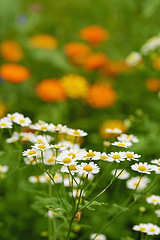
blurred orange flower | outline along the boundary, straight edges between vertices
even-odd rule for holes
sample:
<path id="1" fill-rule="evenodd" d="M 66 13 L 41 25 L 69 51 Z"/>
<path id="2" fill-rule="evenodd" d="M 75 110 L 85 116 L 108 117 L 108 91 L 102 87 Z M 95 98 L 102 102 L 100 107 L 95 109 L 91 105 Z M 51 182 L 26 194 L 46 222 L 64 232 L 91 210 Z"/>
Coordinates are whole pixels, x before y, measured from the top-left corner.
<path id="1" fill-rule="evenodd" d="M 61 84 L 57 79 L 52 78 L 50 79 L 46 79 L 42 81 L 38 84 L 37 84 L 36 88 L 36 92 L 40 99 L 41 99 L 47 102 L 56 102 L 61 101 L 66 99 L 66 95 L 64 89 Z"/>
<path id="2" fill-rule="evenodd" d="M 152 63 L 153 67 L 158 70 L 160 70 L 160 57 L 158 56 L 157 56 L 153 59 Z"/>
<path id="3" fill-rule="evenodd" d="M 88 70 L 95 70 L 100 68 L 104 66 L 107 61 L 107 55 L 106 57 L 105 53 L 101 52 L 99 53 L 97 53 L 89 55 L 84 64 L 84 67 Z"/>
<path id="4" fill-rule="evenodd" d="M 100 133 L 101 137 L 106 139 L 109 138 L 113 137 L 113 134 L 107 133 L 106 130 L 108 128 L 113 129 L 117 128 L 121 130 L 122 132 L 123 133 L 127 131 L 127 128 L 124 121 L 112 119 L 108 120 L 107 120 L 102 123 L 100 127 Z M 116 138 L 119 135 L 115 135 Z"/>
<path id="5" fill-rule="evenodd" d="M 68 97 L 75 99 L 84 98 L 86 97 L 88 91 L 89 85 L 88 81 L 83 77 L 79 75 L 75 74 L 68 74 L 61 78 L 61 83 L 64 88 L 66 93 Z"/>
<path id="6" fill-rule="evenodd" d="M 6 114 L 7 110 L 4 104 L 0 103 L 0 118 L 4 117 Z"/>
<path id="7" fill-rule="evenodd" d="M 8 61 L 18 62 L 22 60 L 24 55 L 23 51 L 20 45 L 15 41 L 9 40 L 5 40 L 7 41 L 2 42 L 0 47 L 0 51 L 3 58 Z"/>
<path id="8" fill-rule="evenodd" d="M 98 108 L 103 108 L 113 106 L 114 104 L 117 99 L 117 94 L 111 85 L 107 84 L 95 83 L 97 84 L 92 85 L 89 90 L 86 100 L 86 101 L 91 107 Z"/>
<path id="9" fill-rule="evenodd" d="M 156 92 L 160 90 L 160 79 L 153 78 L 149 78 L 148 80 L 147 78 L 146 85 L 147 89 L 153 92 Z"/>
<path id="10" fill-rule="evenodd" d="M 5 64 L 1 65 L 0 70 L 0 75 L 3 80 L 14 83 L 18 83 L 23 82 L 29 79 L 30 78 L 30 74 L 29 70 L 25 67 L 21 65 L 17 64 L 7 63 L 9 64 Z"/>
<path id="11" fill-rule="evenodd" d="M 105 65 L 103 69 L 103 70 L 106 75 L 113 76 L 117 76 L 124 72 L 126 72 L 130 70 L 130 68 L 126 63 L 125 61 L 114 61 L 108 60 Z"/>
<path id="12" fill-rule="evenodd" d="M 85 44 L 78 42 L 71 42 L 67 44 L 64 47 L 64 51 L 67 56 L 72 63 L 80 65 L 84 63 L 85 59 L 88 57 L 91 52 L 91 49 Z"/>
<path id="13" fill-rule="evenodd" d="M 88 26 L 84 28 L 80 31 L 80 35 L 81 39 L 82 39 L 89 42 L 91 45 L 96 46 L 100 43 L 107 40 L 109 36 L 109 34 L 105 29 L 100 26 L 96 25 L 90 25 L 92 26 Z"/>
<path id="14" fill-rule="evenodd" d="M 30 45 L 35 48 L 40 48 L 45 49 L 52 50 L 56 48 L 58 44 L 58 42 L 56 38 L 48 34 L 41 34 L 33 36 L 30 40 Z"/>

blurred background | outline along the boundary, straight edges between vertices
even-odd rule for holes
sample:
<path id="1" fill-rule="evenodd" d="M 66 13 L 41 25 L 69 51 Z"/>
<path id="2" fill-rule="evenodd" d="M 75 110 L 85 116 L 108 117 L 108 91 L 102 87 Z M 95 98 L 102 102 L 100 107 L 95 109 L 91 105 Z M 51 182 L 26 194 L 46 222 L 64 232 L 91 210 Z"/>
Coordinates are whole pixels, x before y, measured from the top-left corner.
<path id="1" fill-rule="evenodd" d="M 139 61 L 134 64 L 126 61 L 129 54 L 134 51 L 139 52 L 148 39 L 159 34 L 160 11 L 160 2 L 156 0 L 149 1 L 129 0 L 86 0 L 65 0 L 61 1 L 51 0 L 40 1 L 26 0 L 0 0 L 0 117 L 4 117 L 8 113 L 19 112 L 31 118 L 34 122 L 41 120 L 56 124 L 65 124 L 69 127 L 83 129 L 89 134 L 84 143 L 80 138 L 80 143 L 89 149 L 102 151 L 106 140 L 110 140 L 110 136 L 105 132 L 105 128 L 119 128 L 124 132 L 137 135 L 141 141 L 132 149 L 143 155 L 144 160 L 159 157 L 160 129 L 159 125 L 160 109 L 160 79 L 159 75 L 160 67 L 160 53 L 157 49 L 148 55 L 141 56 Z M 28 194 L 30 187 L 26 180 L 30 173 L 22 170 L 20 173 L 21 183 L 14 173 L 3 185 L 1 191 L 2 202 L 0 208 L 1 214 L 0 225 L 2 229 L 0 233 L 1 239 L 9 239 L 13 240 L 24 239 L 45 239 L 45 233 L 40 235 L 45 230 L 44 219 L 37 214 L 36 210 L 28 211 L 28 206 L 33 205 L 32 199 L 33 193 Z M 13 148 L 3 157 L 3 161 L 13 165 L 16 160 L 16 155 L 11 163 Z M 110 232 L 110 240 L 119 239 L 112 235 L 113 228 Z M 96 219 L 92 216 L 92 225 L 96 224 Z M 124 237 L 130 231 L 124 230 Z M 21 211 L 16 211 L 17 207 L 21 206 Z M 102 213 L 100 211 L 99 222 Z M 123 232 L 120 224 L 119 229 Z M 14 178 L 14 186 L 12 180 Z"/>

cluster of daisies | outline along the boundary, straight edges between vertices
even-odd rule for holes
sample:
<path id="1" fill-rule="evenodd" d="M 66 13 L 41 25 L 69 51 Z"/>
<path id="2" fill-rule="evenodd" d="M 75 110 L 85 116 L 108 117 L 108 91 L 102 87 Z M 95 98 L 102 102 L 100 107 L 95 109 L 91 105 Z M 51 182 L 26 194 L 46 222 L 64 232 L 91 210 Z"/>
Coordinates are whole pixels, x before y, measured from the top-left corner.
<path id="1" fill-rule="evenodd" d="M 72 187 L 72 193 L 68 192 L 71 196 L 76 198 L 80 196 L 85 197 L 85 191 L 80 191 L 80 187 L 86 179 L 88 180 L 92 180 L 96 174 L 100 172 L 100 168 L 97 163 L 100 161 L 120 163 L 126 161 L 137 161 L 137 163 L 131 165 L 131 169 L 142 174 L 149 174 L 153 171 L 158 174 L 160 173 L 160 159 L 152 160 L 150 165 L 146 162 L 139 162 L 141 155 L 127 150 L 122 152 L 122 149 L 126 149 L 132 146 L 133 143 L 137 143 L 139 141 L 136 136 L 124 134 L 118 129 L 106 129 L 107 132 L 116 136 L 118 135 L 117 140 L 110 145 L 119 147 L 121 151 L 112 152 L 108 153 L 82 149 L 76 141 L 78 137 L 82 137 L 87 136 L 87 133 L 82 130 L 68 128 L 66 125 L 62 126 L 61 124 L 55 125 L 52 123 L 48 123 L 40 121 L 34 124 L 32 123 L 31 119 L 19 113 L 12 114 L 9 114 L 0 120 L 0 129 L 9 129 L 9 133 L 14 126 L 15 125 L 19 125 L 19 132 L 13 131 L 10 137 L 5 141 L 8 143 L 18 142 L 18 144 L 23 143 L 28 143 L 24 146 L 32 146 L 21 153 L 23 154 L 25 163 L 33 165 L 36 164 L 45 166 L 45 170 L 43 174 L 36 176 L 30 176 L 29 181 L 33 183 L 41 182 L 42 183 L 46 183 L 51 182 L 52 184 L 59 183 L 63 183 L 65 187 Z M 146 187 L 150 179 L 143 175 L 131 178 L 126 183 L 128 188 L 140 190 Z M 112 171 L 112 174 L 119 179 L 127 179 L 130 175 L 126 170 L 118 169 Z M 158 234 L 158 226 L 157 229 L 153 224 L 149 223 L 145 228 L 144 232 L 152 234 Z M 155 204 L 160 202 L 160 200 L 153 195 L 146 200 Z M 8 170 L 7 166 L 0 166 L 0 172 L 5 172 Z M 68 135 L 72 136 L 73 140 L 72 142 L 66 140 Z M 160 210 L 155 210 L 158 212 L 154 212 L 158 215 Z M 52 174 L 54 169 L 56 169 L 56 173 Z M 139 229 L 135 225 L 134 230 Z M 155 231 L 152 230 L 155 227 Z M 96 237 L 96 239 L 102 239 Z"/>

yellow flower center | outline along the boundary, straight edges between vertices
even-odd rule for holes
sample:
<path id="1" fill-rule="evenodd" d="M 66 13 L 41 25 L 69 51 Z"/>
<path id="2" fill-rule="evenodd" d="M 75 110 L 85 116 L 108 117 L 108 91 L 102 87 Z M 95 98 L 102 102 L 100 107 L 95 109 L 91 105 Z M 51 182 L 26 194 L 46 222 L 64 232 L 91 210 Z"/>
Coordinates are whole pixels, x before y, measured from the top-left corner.
<path id="1" fill-rule="evenodd" d="M 144 227 L 140 227 L 139 230 L 141 231 L 145 231 L 147 229 Z"/>
<path id="2" fill-rule="evenodd" d="M 85 155 L 88 157 L 94 157 L 95 155 L 95 153 L 93 152 L 89 152 Z"/>
<path id="3" fill-rule="evenodd" d="M 21 119 L 23 120 L 18 121 L 21 123 L 25 123 L 25 120 Z"/>
<path id="4" fill-rule="evenodd" d="M 153 232 L 155 232 L 155 230 L 156 229 L 152 228 L 148 231 Z"/>
<path id="5" fill-rule="evenodd" d="M 118 154 L 116 154 L 111 157 L 114 159 L 119 159 L 120 157 L 120 155 Z"/>
<path id="6" fill-rule="evenodd" d="M 121 143 L 116 144 L 119 146 L 125 147 L 125 144 Z"/>
<path id="7" fill-rule="evenodd" d="M 55 161 L 55 159 L 54 158 L 51 158 L 47 159 L 47 162 L 50 163 L 54 163 Z"/>
<path id="8" fill-rule="evenodd" d="M 137 186 L 138 184 L 138 182 L 134 182 L 134 186 Z"/>
<path id="9" fill-rule="evenodd" d="M 34 158 L 30 158 L 29 160 L 31 164 L 32 163 L 34 162 Z"/>
<path id="10" fill-rule="evenodd" d="M 60 149 L 62 147 L 60 146 L 56 145 L 54 146 L 56 149 Z"/>
<path id="11" fill-rule="evenodd" d="M 158 160 L 159 165 L 160 164 L 160 160 Z"/>
<path id="12" fill-rule="evenodd" d="M 84 170 L 88 172 L 90 172 L 94 169 L 89 165 L 87 165 L 83 167 L 83 171 Z"/>
<path id="13" fill-rule="evenodd" d="M 70 163 L 72 160 L 69 158 L 64 158 L 63 161 L 63 163 Z"/>
<path id="14" fill-rule="evenodd" d="M 129 153 L 126 153 L 127 158 L 133 158 L 133 154 Z"/>
<path id="15" fill-rule="evenodd" d="M 70 165 L 69 168 L 70 171 L 74 171 L 77 170 L 76 167 L 76 165 Z"/>
<path id="16" fill-rule="evenodd" d="M 11 116 L 9 117 L 11 120 L 15 119 L 15 116 Z"/>
<path id="17" fill-rule="evenodd" d="M 69 153 L 68 156 L 72 156 L 70 157 L 75 158 L 77 156 L 73 153 Z"/>
<path id="18" fill-rule="evenodd" d="M 138 169 L 140 171 L 146 171 L 148 169 L 144 166 L 139 166 Z"/>
<path id="19" fill-rule="evenodd" d="M 47 147 L 45 145 L 41 144 L 37 147 L 41 149 L 45 149 Z"/>
<path id="20" fill-rule="evenodd" d="M 78 135 L 80 135 L 80 132 L 76 130 L 73 132 L 73 134 Z"/>
<path id="21" fill-rule="evenodd" d="M 36 151 L 34 150 L 32 150 L 27 153 L 30 155 L 36 154 Z"/>
<path id="22" fill-rule="evenodd" d="M 37 139 L 38 144 L 39 143 L 43 143 L 43 140 L 41 139 Z"/>
<path id="23" fill-rule="evenodd" d="M 54 180 L 58 180 L 60 178 L 59 175 L 55 174 L 54 179 Z"/>
<path id="24" fill-rule="evenodd" d="M 39 129 L 43 130 L 47 130 L 49 128 L 46 126 L 41 126 L 41 128 Z"/>
<path id="25" fill-rule="evenodd" d="M 62 128 L 58 126 L 55 126 L 55 130 L 61 130 Z"/>
<path id="26" fill-rule="evenodd" d="M 7 124 L 5 123 L 1 123 L 1 126 L 7 126 Z"/>
<path id="27" fill-rule="evenodd" d="M 105 155 L 101 155 L 100 157 L 102 160 L 106 160 L 107 158 Z"/>

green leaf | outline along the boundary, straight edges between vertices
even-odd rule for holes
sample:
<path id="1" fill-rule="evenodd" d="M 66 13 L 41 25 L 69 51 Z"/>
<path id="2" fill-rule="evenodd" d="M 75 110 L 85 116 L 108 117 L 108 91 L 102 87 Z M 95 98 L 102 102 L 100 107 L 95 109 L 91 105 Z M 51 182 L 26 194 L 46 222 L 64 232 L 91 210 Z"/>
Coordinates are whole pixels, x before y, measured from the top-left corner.
<path id="1" fill-rule="evenodd" d="M 136 193 L 132 196 L 134 197 L 134 201 L 135 201 L 143 194 Z"/>
<path id="2" fill-rule="evenodd" d="M 117 208 L 122 211 L 125 212 L 129 210 L 129 208 L 125 207 L 123 207 L 117 204 L 113 204 L 113 207 Z"/>

